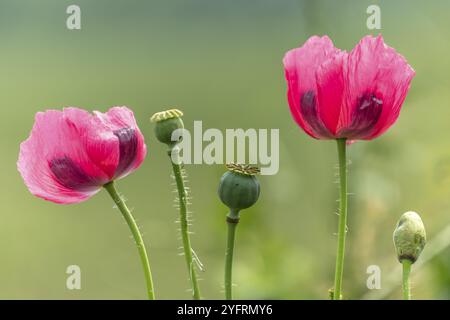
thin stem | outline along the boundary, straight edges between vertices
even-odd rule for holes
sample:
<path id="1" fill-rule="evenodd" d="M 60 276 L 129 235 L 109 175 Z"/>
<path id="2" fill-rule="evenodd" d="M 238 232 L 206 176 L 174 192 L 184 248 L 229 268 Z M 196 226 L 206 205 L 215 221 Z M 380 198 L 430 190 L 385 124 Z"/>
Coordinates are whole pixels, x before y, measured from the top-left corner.
<path id="1" fill-rule="evenodd" d="M 405 259 L 401 261 L 403 269 L 403 282 L 402 280 L 403 286 L 403 299 L 406 300 L 411 300 L 410 283 L 409 278 L 412 264 L 410 260 Z"/>
<path id="2" fill-rule="evenodd" d="M 227 244 L 225 258 L 225 300 L 232 300 L 232 275 L 233 259 L 235 239 L 235 234 L 237 225 L 239 221 L 239 217 L 237 213 L 231 212 L 227 217 L 228 232 L 227 237 Z"/>
<path id="3" fill-rule="evenodd" d="M 335 276 L 333 299 L 336 300 L 341 300 L 342 296 L 342 284 L 344 263 L 347 217 L 347 174 L 346 151 L 346 139 L 337 139 L 337 143 L 339 163 L 340 192 L 339 226 L 338 227 L 338 242 L 336 259 Z"/>
<path id="4" fill-rule="evenodd" d="M 145 279 L 147 287 L 147 292 L 149 300 L 155 300 L 155 295 L 154 293 L 152 276 L 149 262 L 142 236 L 136 223 L 134 218 L 125 203 L 123 199 L 119 194 L 115 186 L 114 180 L 113 181 L 103 186 L 107 191 L 119 209 L 126 221 L 129 227 L 135 241 L 141 260 L 142 266 L 144 271 Z"/>
<path id="5" fill-rule="evenodd" d="M 180 224 L 181 228 L 180 228 L 183 245 L 184 253 L 185 258 L 188 270 L 192 288 L 193 299 L 198 300 L 201 298 L 196 269 L 193 259 L 192 249 L 190 240 L 188 227 L 187 208 L 187 194 L 182 175 L 181 170 L 181 166 L 171 161 L 174 175 L 176 182 L 178 192 L 179 202 Z"/>

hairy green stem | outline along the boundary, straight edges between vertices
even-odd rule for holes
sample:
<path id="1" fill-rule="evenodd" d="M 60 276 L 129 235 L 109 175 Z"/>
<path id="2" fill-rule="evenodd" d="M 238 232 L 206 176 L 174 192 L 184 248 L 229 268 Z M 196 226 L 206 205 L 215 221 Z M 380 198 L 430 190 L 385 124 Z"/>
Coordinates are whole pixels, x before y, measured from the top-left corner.
<path id="1" fill-rule="evenodd" d="M 339 163 L 340 192 L 340 201 L 338 235 L 338 242 L 336 259 L 335 276 L 333 299 L 336 300 L 341 300 L 342 296 L 342 284 L 344 264 L 345 245 L 347 218 L 347 180 L 346 145 L 346 139 L 337 139 L 337 144 Z"/>
<path id="2" fill-rule="evenodd" d="M 227 218 L 228 231 L 227 238 L 227 244 L 225 256 L 225 274 L 224 278 L 225 292 L 225 300 L 232 300 L 232 275 L 233 259 L 235 239 L 235 234 L 237 225 L 239 221 L 239 217 L 238 213 L 231 211 Z"/>
<path id="3" fill-rule="evenodd" d="M 148 257 L 143 240 L 142 236 L 136 223 L 134 218 L 125 203 L 123 199 L 119 194 L 115 186 L 114 180 L 113 181 L 103 186 L 107 191 L 119 209 L 126 221 L 130 229 L 136 244 L 141 260 L 142 265 L 144 272 L 147 289 L 148 298 L 151 300 L 155 299 L 152 276 L 149 262 Z"/>
<path id="4" fill-rule="evenodd" d="M 403 269 L 403 275 L 402 279 L 403 287 L 403 299 L 406 300 L 411 300 L 410 283 L 409 278 L 412 264 L 410 260 L 406 259 L 405 259 L 401 261 Z"/>
<path id="5" fill-rule="evenodd" d="M 181 170 L 181 166 L 171 161 L 178 192 L 179 203 L 180 223 L 180 228 L 183 246 L 184 254 L 189 274 L 189 277 L 191 282 L 193 299 L 198 300 L 201 298 L 196 269 L 193 259 L 193 251 L 191 245 L 189 233 L 188 219 L 187 214 L 187 194 L 182 175 Z M 169 151 L 169 156 L 171 154 Z"/>

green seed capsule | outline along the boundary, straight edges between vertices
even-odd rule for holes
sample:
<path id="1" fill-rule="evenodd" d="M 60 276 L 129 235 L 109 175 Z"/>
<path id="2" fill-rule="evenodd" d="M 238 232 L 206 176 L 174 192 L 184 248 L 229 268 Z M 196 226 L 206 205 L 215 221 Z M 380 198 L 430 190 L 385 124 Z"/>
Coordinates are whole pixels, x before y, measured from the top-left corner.
<path id="1" fill-rule="evenodd" d="M 180 141 L 172 141 L 172 134 L 175 130 L 184 128 L 183 122 L 181 118 L 183 114 L 180 110 L 176 109 L 172 109 L 156 113 L 151 117 L 151 121 L 156 123 L 155 128 L 155 135 L 159 141 L 166 144 L 170 147 L 174 145 Z"/>
<path id="2" fill-rule="evenodd" d="M 218 194 L 222 202 L 234 212 L 237 213 L 241 210 L 251 207 L 258 200 L 260 193 L 260 185 L 255 175 L 260 172 L 258 168 L 236 164 L 227 164 L 228 171 L 222 177 L 219 185 Z"/>
<path id="3" fill-rule="evenodd" d="M 403 214 L 398 223 L 393 235 L 394 243 L 397 253 L 398 260 L 402 263 L 402 260 L 408 260 L 414 263 L 418 258 L 424 248 L 426 241 L 426 235 L 425 228 L 421 219 L 417 213 L 411 211 Z"/>

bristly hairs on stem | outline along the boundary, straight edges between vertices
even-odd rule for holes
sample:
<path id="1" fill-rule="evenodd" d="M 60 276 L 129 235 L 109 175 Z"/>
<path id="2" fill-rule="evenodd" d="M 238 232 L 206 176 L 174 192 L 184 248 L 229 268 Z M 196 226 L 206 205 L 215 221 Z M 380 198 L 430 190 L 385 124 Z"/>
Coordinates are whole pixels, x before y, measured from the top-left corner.
<path id="1" fill-rule="evenodd" d="M 180 231 L 183 248 L 183 254 L 185 257 L 193 299 L 198 300 L 201 298 L 200 289 L 198 283 L 197 268 L 202 272 L 205 268 L 192 248 L 190 236 L 193 233 L 189 231 L 191 218 L 190 218 L 191 212 L 186 208 L 191 204 L 189 194 L 189 189 L 186 185 L 187 181 L 187 173 L 181 164 L 172 161 L 179 151 L 178 146 L 179 141 L 172 141 L 172 135 L 175 130 L 185 128 L 181 118 L 183 114 L 179 109 L 171 109 L 154 114 L 150 120 L 155 123 L 155 134 L 158 140 L 168 146 L 168 154 L 171 161 L 173 173 L 172 177 L 176 186 L 175 193 L 177 193 L 175 206 L 179 211 L 179 217 Z"/>
<path id="2" fill-rule="evenodd" d="M 185 201 L 186 211 L 185 222 L 186 220 L 188 226 L 192 226 L 192 221 L 193 221 L 192 217 L 193 211 L 189 211 L 189 206 L 193 204 L 189 200 L 193 199 L 190 195 L 190 188 L 186 186 L 187 182 L 188 182 L 187 177 L 188 177 L 187 172 L 183 166 L 181 166 L 181 178 L 183 182 L 184 191 L 185 197 L 184 196 Z M 205 270 L 203 263 L 202 263 L 192 247 L 191 245 L 192 257 L 193 261 L 195 262 L 200 271 L 204 272 Z M 179 210 L 181 209 L 180 200 L 181 199 L 179 195 L 177 195 L 174 200 L 176 209 Z M 177 185 L 177 177 L 172 174 L 171 176 L 174 181 L 176 187 L 172 192 L 179 193 Z M 178 224 L 181 224 L 181 220 L 177 219 L 175 222 Z M 194 232 L 188 230 L 188 234 L 194 234 Z M 180 228 L 179 231 L 182 232 L 182 228 Z M 182 255 L 185 255 L 185 252 L 182 252 Z M 181 249 L 185 249 L 182 245 Z M 193 271 L 190 271 L 191 276 Z M 181 237 L 180 240 L 184 240 Z M 192 281 L 192 278 L 188 280 Z"/>
<path id="3" fill-rule="evenodd" d="M 346 139 L 337 139 L 337 145 L 339 165 L 339 192 L 340 196 L 339 201 L 339 211 L 338 234 L 338 241 L 336 257 L 335 276 L 333 292 L 332 296 L 333 300 L 342 300 L 342 284 L 344 267 L 345 245 L 347 230 L 347 169 L 346 146 Z"/>

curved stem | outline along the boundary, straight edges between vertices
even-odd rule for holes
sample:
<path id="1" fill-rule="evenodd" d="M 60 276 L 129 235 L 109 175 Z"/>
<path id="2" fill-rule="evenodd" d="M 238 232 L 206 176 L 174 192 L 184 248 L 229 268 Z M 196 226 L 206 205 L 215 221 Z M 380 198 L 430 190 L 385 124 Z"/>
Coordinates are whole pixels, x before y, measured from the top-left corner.
<path id="1" fill-rule="evenodd" d="M 227 244 L 225 258 L 225 278 L 224 276 L 225 284 L 225 300 L 232 300 L 232 275 L 233 259 L 235 238 L 235 234 L 237 225 L 239 221 L 239 215 L 233 211 L 230 211 L 230 213 L 227 217 L 228 232 L 227 235 Z"/>
<path id="2" fill-rule="evenodd" d="M 193 257 L 188 228 L 187 207 L 187 193 L 185 187 L 183 178 L 181 172 L 181 166 L 171 161 L 174 175 L 176 182 L 178 192 L 179 202 L 180 224 L 180 228 L 183 245 L 184 253 L 191 283 L 192 289 L 193 299 L 200 300 L 201 297 L 198 282 L 196 268 L 194 264 Z"/>
<path id="3" fill-rule="evenodd" d="M 144 272 L 147 288 L 147 292 L 149 300 L 154 300 L 155 297 L 151 272 L 150 266 L 147 254 L 143 240 L 138 227 L 133 216 L 122 198 L 119 194 L 115 186 L 114 180 L 113 181 L 103 186 L 107 191 L 119 209 L 126 221 L 129 227 L 135 241 L 141 260 L 142 265 Z"/>
<path id="4" fill-rule="evenodd" d="M 411 266 L 412 264 L 410 260 L 405 259 L 401 261 L 403 268 L 403 282 L 402 280 L 403 286 L 403 299 L 406 300 L 410 300 L 411 298 L 410 287 L 409 274 L 410 276 Z"/>
<path id="5" fill-rule="evenodd" d="M 338 242 L 336 259 L 335 276 L 333 299 L 336 300 L 341 300 L 342 296 L 342 285 L 344 261 L 347 217 L 347 174 L 346 151 L 346 139 L 337 139 L 337 143 L 339 163 L 340 192 L 339 226 L 338 227 Z"/>

